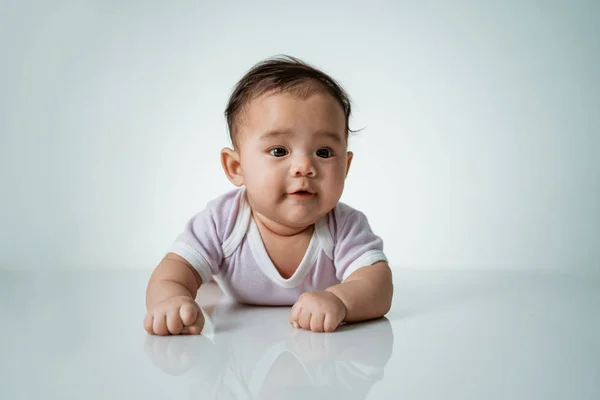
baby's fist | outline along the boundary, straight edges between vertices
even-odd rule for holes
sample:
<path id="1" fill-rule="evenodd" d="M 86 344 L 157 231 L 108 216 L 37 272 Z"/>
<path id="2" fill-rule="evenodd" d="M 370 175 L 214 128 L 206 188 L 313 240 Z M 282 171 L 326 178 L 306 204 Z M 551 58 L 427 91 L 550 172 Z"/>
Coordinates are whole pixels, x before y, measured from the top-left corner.
<path id="1" fill-rule="evenodd" d="M 204 326 L 204 317 L 200 308 L 194 299 L 188 296 L 176 296 L 164 300 L 150 307 L 144 319 L 144 328 L 148 333 L 162 336 L 166 335 L 189 334 L 200 334 Z"/>
<path id="2" fill-rule="evenodd" d="M 290 315 L 290 322 L 294 327 L 306 329 L 315 332 L 333 332 L 346 317 L 346 309 L 344 304 L 337 296 L 330 292 L 326 291 L 318 291 L 316 292 L 306 292 L 302 294 L 292 308 Z"/>

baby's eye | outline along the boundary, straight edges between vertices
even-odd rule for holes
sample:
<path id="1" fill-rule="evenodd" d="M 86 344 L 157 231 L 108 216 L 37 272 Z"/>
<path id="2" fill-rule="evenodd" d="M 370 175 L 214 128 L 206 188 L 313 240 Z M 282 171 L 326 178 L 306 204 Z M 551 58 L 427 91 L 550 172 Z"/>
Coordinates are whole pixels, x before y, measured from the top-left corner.
<path id="1" fill-rule="evenodd" d="M 281 147 L 273 147 L 275 148 L 271 148 L 269 151 L 270 154 L 276 157 L 282 157 L 288 154 L 287 150 L 285 148 Z"/>
<path id="2" fill-rule="evenodd" d="M 332 156 L 332 152 L 330 149 L 326 148 L 318 149 L 316 153 L 318 157 L 324 158 L 328 158 Z"/>

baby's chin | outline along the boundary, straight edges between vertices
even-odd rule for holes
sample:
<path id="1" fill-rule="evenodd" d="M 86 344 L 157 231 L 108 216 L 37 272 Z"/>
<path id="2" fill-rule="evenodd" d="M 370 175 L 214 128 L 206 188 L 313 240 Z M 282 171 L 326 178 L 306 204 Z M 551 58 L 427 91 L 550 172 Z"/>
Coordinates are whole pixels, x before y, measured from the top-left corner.
<path id="1" fill-rule="evenodd" d="M 333 207 L 329 208 L 322 204 L 315 205 L 313 207 L 293 206 L 282 207 L 281 209 L 276 209 L 275 214 L 279 216 L 281 223 L 285 223 L 287 225 L 299 227 L 312 225 L 325 217 L 330 212 Z"/>
<path id="2" fill-rule="evenodd" d="M 278 213 L 273 215 L 271 219 L 281 225 L 291 228 L 302 228 L 307 227 L 317 222 L 320 218 L 314 215 L 304 215 L 284 214 L 285 213 L 280 214 Z"/>
<path id="3" fill-rule="evenodd" d="M 325 216 L 325 214 L 321 212 L 319 213 L 314 212 L 308 213 L 291 213 L 283 211 L 281 213 L 277 212 L 273 213 L 269 213 L 265 216 L 271 220 L 284 227 L 291 229 L 298 230 L 302 229 L 307 228 L 317 222 Z"/>
<path id="4" fill-rule="evenodd" d="M 306 202 L 300 200 L 297 204 L 291 203 L 287 199 L 283 199 L 283 201 L 269 204 L 250 202 L 251 207 L 263 217 L 279 225 L 283 228 L 299 230 L 309 227 L 325 217 L 330 210 L 324 209 L 323 204 L 313 203 L 310 200 Z"/>

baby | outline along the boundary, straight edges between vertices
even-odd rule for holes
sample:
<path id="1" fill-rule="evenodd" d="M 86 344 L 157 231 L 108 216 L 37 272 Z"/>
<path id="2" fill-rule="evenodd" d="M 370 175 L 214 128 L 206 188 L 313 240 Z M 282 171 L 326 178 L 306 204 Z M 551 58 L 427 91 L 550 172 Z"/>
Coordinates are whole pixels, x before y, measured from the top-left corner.
<path id="1" fill-rule="evenodd" d="M 237 84 L 231 96 L 225 113 L 233 147 L 221 150 L 221 163 L 226 176 L 236 188 L 210 201 L 204 209 L 191 218 L 150 277 L 146 293 L 147 313 L 143 325 L 149 334 L 201 334 L 205 319 L 195 299 L 201 285 L 214 279 L 225 294 L 237 302 L 256 305 L 292 306 L 289 321 L 294 327 L 319 332 L 332 332 L 343 322 L 361 321 L 381 317 L 390 310 L 393 292 L 392 275 L 384 253 L 382 239 L 373 233 L 364 214 L 339 201 L 353 156 L 347 149 L 351 108 L 348 96 L 335 80 L 326 74 L 293 57 L 284 56 L 266 60 L 254 66 Z"/>

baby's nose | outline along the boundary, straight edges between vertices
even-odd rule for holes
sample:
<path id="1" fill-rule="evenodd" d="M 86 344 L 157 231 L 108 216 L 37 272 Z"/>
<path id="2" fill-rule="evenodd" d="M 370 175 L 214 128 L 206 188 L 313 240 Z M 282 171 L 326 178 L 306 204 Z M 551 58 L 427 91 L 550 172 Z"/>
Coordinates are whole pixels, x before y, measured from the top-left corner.
<path id="1" fill-rule="evenodd" d="M 303 155 L 296 157 L 292 170 L 292 174 L 295 176 L 303 176 L 312 177 L 316 176 L 316 170 L 313 163 L 309 157 Z"/>

